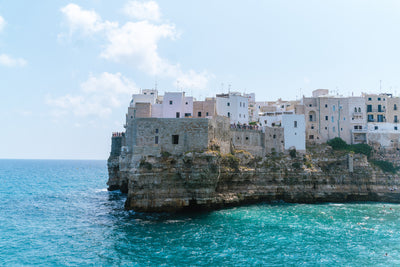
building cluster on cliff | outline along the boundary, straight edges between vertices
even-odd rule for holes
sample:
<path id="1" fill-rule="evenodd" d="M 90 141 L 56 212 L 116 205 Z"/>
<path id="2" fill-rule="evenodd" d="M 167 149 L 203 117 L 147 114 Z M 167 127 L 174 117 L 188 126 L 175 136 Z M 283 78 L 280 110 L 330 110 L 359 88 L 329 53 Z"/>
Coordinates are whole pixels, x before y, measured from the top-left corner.
<path id="1" fill-rule="evenodd" d="M 244 149 L 255 155 L 262 156 L 266 153 L 287 151 L 293 149 L 304 152 L 307 144 L 320 144 L 336 137 L 340 137 L 349 144 L 367 143 L 371 145 L 399 150 L 400 132 L 399 125 L 400 113 L 400 98 L 389 94 L 365 94 L 355 97 L 346 97 L 335 95 L 330 95 L 328 89 L 320 89 L 313 91 L 312 96 L 293 101 L 285 101 L 281 100 L 264 102 L 256 101 L 254 93 L 246 94 L 231 92 L 210 97 L 202 101 L 196 101 L 192 96 L 186 96 L 185 92 L 167 92 L 163 95 L 158 95 L 158 91 L 153 89 L 145 89 L 139 94 L 133 94 L 126 117 L 125 131 L 121 145 L 123 150 L 141 154 L 154 155 L 166 152 L 173 154 L 207 149 L 211 145 L 217 146 L 222 152 L 227 153 L 235 149 Z"/>

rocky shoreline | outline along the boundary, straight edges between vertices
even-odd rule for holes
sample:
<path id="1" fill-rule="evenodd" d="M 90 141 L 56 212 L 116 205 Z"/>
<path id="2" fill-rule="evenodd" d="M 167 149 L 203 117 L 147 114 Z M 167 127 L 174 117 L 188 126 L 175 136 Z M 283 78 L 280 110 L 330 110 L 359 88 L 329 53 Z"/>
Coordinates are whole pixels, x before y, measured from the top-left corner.
<path id="1" fill-rule="evenodd" d="M 178 156 L 165 153 L 158 156 L 150 156 L 134 157 L 130 154 L 111 155 L 108 161 L 109 178 L 108 185 L 110 190 L 120 190 L 128 196 L 124 207 L 128 210 L 133 210 L 143 212 L 174 212 L 203 209 L 210 210 L 261 202 L 282 201 L 293 203 L 310 203 L 364 201 L 372 201 L 400 203 L 400 180 L 398 174 L 386 173 L 370 163 L 365 155 L 333 150 L 327 146 L 322 146 L 315 149 L 311 149 L 305 154 L 272 154 L 263 158 L 254 156 L 243 150 L 236 151 L 232 154 L 223 154 L 211 150 L 201 153 L 190 152 Z"/>

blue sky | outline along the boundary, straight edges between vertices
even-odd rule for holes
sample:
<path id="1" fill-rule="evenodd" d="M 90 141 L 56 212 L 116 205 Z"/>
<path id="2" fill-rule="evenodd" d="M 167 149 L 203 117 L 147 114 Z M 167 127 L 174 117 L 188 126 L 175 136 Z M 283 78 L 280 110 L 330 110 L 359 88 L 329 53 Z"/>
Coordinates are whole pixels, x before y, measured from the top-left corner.
<path id="1" fill-rule="evenodd" d="M 121 131 L 131 94 L 138 92 L 140 88 L 154 88 L 156 80 L 159 92 L 183 90 L 199 99 L 221 92 L 227 92 L 229 84 L 232 91 L 256 92 L 256 100 L 296 99 L 303 95 L 310 95 L 313 89 L 326 88 L 344 95 L 358 95 L 362 92 L 380 92 L 379 81 L 382 80 L 382 91 L 400 95 L 400 29 L 400 1 L 373 1 L 361 0 L 309 1 L 254 1 L 190 1 L 119 1 L 91 0 L 70 2 L 49 0 L 29 1 L 0 1 L 0 126 L 0 158 L 79 159 L 106 159 L 109 153 L 111 131 Z"/>

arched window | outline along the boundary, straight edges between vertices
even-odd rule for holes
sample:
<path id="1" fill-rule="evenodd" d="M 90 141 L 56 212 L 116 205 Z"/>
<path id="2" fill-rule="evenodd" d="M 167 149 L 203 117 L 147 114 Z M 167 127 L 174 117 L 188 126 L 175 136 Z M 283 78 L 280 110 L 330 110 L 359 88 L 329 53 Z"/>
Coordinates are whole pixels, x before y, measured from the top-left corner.
<path id="1" fill-rule="evenodd" d="M 361 113 L 361 108 L 359 106 L 358 111 L 359 112 Z"/>
<path id="2" fill-rule="evenodd" d="M 355 106 L 354 111 L 355 112 L 357 112 L 357 108 Z"/>
<path id="3" fill-rule="evenodd" d="M 397 110 L 397 106 L 398 105 L 394 104 L 394 110 Z"/>

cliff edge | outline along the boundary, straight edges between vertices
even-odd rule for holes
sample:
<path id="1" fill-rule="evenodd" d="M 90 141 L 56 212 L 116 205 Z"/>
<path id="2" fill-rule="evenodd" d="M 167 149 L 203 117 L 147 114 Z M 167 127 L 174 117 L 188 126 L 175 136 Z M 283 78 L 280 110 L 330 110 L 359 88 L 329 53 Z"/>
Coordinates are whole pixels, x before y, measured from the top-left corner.
<path id="1" fill-rule="evenodd" d="M 302 203 L 363 201 L 376 201 L 400 203 L 400 193 L 399 178 L 397 174 L 385 173 L 370 163 L 365 155 L 342 151 L 334 151 L 328 146 L 320 145 L 308 150 L 307 153 L 271 153 L 264 157 L 257 157 L 243 150 L 233 150 L 231 154 L 222 154 L 217 150 L 208 150 L 204 152 L 189 152 L 178 155 L 172 155 L 168 153 L 146 156 L 133 156 L 133 154 L 121 152 L 111 153 L 108 163 L 109 173 L 109 190 L 120 190 L 128 193 L 125 208 L 129 210 L 148 212 L 173 212 L 197 209 L 214 209 L 264 201 L 280 201 Z"/>

